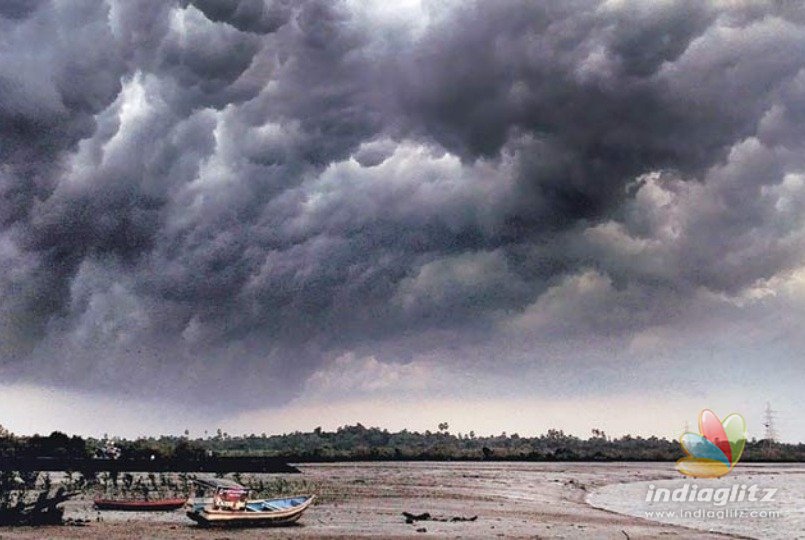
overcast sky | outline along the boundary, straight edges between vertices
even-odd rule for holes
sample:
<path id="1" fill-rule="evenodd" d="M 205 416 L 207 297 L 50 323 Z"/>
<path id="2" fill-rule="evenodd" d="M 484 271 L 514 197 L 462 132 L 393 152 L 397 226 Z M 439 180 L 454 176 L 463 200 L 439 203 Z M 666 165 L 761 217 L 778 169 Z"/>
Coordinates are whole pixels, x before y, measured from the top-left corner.
<path id="1" fill-rule="evenodd" d="M 553 427 L 584 435 L 595 426 L 613 432 L 674 436 L 705 407 L 746 415 L 751 436 L 762 436 L 761 415 L 767 401 L 780 412 L 778 430 L 786 440 L 804 440 L 805 324 L 805 6 L 787 1 L 564 0 L 540 1 L 5 0 L 0 12 L 0 423 L 20 433 L 58 429 L 81 433 L 133 434 L 193 430 L 269 433 L 359 422 L 391 428 L 430 429 L 445 420 L 457 431 L 534 433 Z"/>

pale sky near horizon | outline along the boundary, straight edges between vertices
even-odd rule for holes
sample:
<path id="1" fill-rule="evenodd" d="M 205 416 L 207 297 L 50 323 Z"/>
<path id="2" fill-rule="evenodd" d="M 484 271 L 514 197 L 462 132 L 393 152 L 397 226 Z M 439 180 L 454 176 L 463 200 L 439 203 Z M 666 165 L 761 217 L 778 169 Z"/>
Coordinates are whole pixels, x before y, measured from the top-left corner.
<path id="1" fill-rule="evenodd" d="M 425 431 L 446 420 L 454 431 L 541 433 L 553 427 L 586 437 L 590 430 L 673 437 L 704 408 L 746 416 L 751 436 L 761 437 L 765 403 L 779 411 L 777 430 L 785 441 L 804 441 L 805 321 L 805 10 L 800 2 L 649 0 L 500 1 L 412 0 L 392 4 L 367 0 L 37 0 L 0 2 L 0 423 L 19 433 L 62 431 L 94 435 L 198 432 L 273 433 L 355 423 Z"/>

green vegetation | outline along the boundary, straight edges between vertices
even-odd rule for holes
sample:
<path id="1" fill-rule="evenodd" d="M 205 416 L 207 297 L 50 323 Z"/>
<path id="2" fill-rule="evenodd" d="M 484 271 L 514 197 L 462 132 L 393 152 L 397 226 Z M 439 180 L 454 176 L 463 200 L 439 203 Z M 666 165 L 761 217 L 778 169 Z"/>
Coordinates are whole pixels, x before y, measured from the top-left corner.
<path id="1" fill-rule="evenodd" d="M 38 457 L 42 456 L 53 457 L 76 458 L 86 457 L 90 456 L 86 440 L 78 436 L 69 436 L 60 432 L 54 432 L 48 436 L 35 435 L 27 437 L 15 436 L 0 426 L 0 457 Z"/>
<path id="2" fill-rule="evenodd" d="M 596 428 L 588 439 L 584 439 L 553 429 L 542 435 L 534 437 L 522 437 L 515 433 L 492 436 L 477 436 L 472 432 L 465 434 L 450 434 L 448 423 L 440 423 L 436 432 L 390 431 L 378 428 L 367 428 L 360 424 L 327 431 L 317 428 L 311 432 L 297 432 L 280 435 L 256 435 L 232 436 L 219 430 L 214 435 L 192 438 L 187 430 L 183 436 L 161 436 L 132 440 L 116 439 L 111 442 L 118 449 L 122 458 L 151 458 L 158 459 L 176 457 L 199 460 L 209 456 L 265 456 L 278 457 L 294 462 L 317 461 L 382 460 L 481 460 L 586 461 L 673 461 L 683 456 L 678 441 L 654 437 L 647 438 L 627 436 L 612 438 Z M 97 456 L 110 445 L 110 440 L 85 439 L 56 432 L 47 437 L 16 437 L 0 430 L 0 456 Z M 805 444 L 784 444 L 754 439 L 748 442 L 742 461 L 805 461 Z"/>
<path id="3" fill-rule="evenodd" d="M 564 461 L 671 461 L 684 457 L 678 441 L 654 437 L 645 438 L 628 436 L 610 439 L 602 430 L 593 430 L 590 438 L 584 439 L 553 429 L 542 435 L 534 437 L 522 437 L 515 433 L 492 436 L 477 436 L 472 432 L 465 434 L 451 434 L 447 423 L 440 423 L 437 431 L 414 432 L 408 431 L 392 432 L 378 428 L 367 428 L 360 424 L 342 427 L 330 432 L 317 428 L 311 432 L 297 432 L 281 435 L 253 435 L 232 437 L 220 432 L 214 436 L 192 442 L 219 455 L 261 455 L 283 457 L 290 461 L 388 460 L 477 460 L 482 459 L 505 460 Z M 743 461 L 805 461 L 805 444 L 784 444 L 753 440 L 747 443 Z"/>
<path id="4" fill-rule="evenodd" d="M 83 487 L 87 482 L 82 476 L 78 483 L 71 472 L 65 473 L 65 481 L 58 487 L 54 486 L 49 473 L 41 474 L 35 471 L 24 471 L 2 470 L 0 474 L 0 526 L 11 525 L 28 525 L 61 524 L 64 510 L 59 505 L 77 493 L 76 489 Z M 61 433 L 55 433 L 49 437 L 41 437 L 37 436 L 24 438 L 16 437 L 0 425 L 0 457 L 50 455 L 64 457 L 84 456 L 86 451 L 86 442 L 78 437 L 69 437 Z"/>

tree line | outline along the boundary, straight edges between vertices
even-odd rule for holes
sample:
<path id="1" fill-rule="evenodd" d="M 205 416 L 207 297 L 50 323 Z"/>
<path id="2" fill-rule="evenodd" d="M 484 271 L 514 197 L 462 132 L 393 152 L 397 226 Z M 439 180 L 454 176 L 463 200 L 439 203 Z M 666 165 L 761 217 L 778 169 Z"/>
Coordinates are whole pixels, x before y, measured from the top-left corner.
<path id="1" fill-rule="evenodd" d="M 291 462 L 369 460 L 516 460 L 539 461 L 674 461 L 684 456 L 678 441 L 664 438 L 631 436 L 609 437 L 603 430 L 593 429 L 589 438 L 581 438 L 554 428 L 539 436 L 527 437 L 515 433 L 490 436 L 478 436 L 473 432 L 452 434 L 447 423 L 440 423 L 436 431 L 391 431 L 359 424 L 340 427 L 332 432 L 317 428 L 309 432 L 300 431 L 278 435 L 255 434 L 232 436 L 220 430 L 193 438 L 188 430 L 180 436 L 167 435 L 134 439 L 112 438 L 84 438 L 56 432 L 46 436 L 17 437 L 0 427 L 0 457 L 27 456 L 109 458 L 109 448 L 115 448 L 115 458 L 132 459 L 153 459 L 176 458 L 200 460 L 215 456 L 254 456 L 279 457 Z M 787 444 L 754 439 L 747 442 L 742 461 L 805 461 L 805 444 Z"/>

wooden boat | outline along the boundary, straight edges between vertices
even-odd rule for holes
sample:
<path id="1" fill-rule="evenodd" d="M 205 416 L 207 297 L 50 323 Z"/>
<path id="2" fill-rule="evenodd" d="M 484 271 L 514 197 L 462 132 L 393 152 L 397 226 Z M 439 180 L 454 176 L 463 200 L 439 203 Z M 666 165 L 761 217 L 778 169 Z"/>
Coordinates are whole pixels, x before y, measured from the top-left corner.
<path id="1" fill-rule="evenodd" d="M 184 498 L 171 498 L 167 499 L 136 500 L 106 499 L 94 499 L 94 507 L 99 510 L 138 511 L 171 511 L 183 507 L 188 500 Z"/>
<path id="2" fill-rule="evenodd" d="M 300 519 L 303 513 L 313 502 L 314 496 L 303 495 L 294 497 L 270 499 L 251 500 L 247 498 L 249 490 L 237 483 L 226 480 L 215 479 L 208 481 L 195 480 L 203 488 L 213 489 L 213 497 L 188 500 L 186 508 L 188 517 L 203 526 L 229 526 L 233 527 L 282 526 L 291 524 Z"/>

